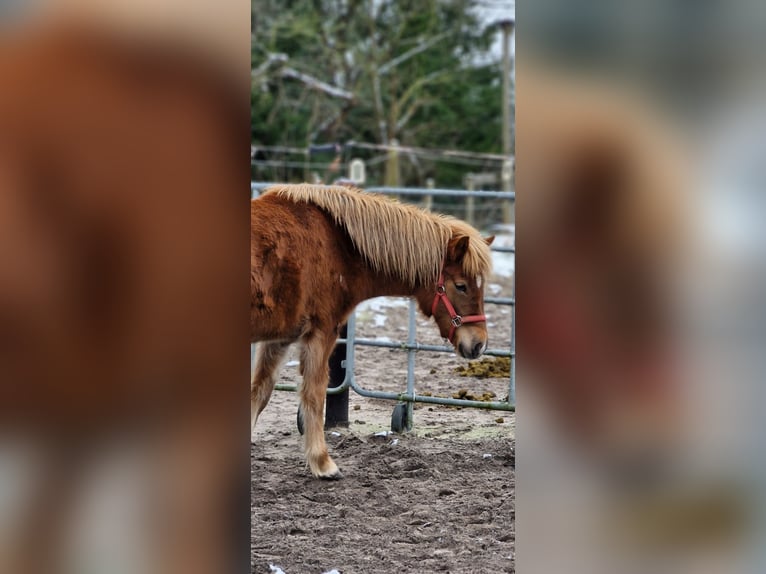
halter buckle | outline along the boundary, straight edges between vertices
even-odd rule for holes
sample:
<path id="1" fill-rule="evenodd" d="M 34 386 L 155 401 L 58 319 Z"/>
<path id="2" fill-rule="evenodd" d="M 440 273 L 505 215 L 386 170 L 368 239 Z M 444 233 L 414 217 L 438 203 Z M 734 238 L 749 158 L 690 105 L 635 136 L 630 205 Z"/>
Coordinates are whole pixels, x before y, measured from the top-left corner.
<path id="1" fill-rule="evenodd" d="M 441 285 L 437 285 L 436 292 L 439 294 L 445 294 L 446 292 L 446 288 L 444 284 L 439 284 Z"/>
<path id="2" fill-rule="evenodd" d="M 463 323 L 463 319 L 459 314 L 451 319 L 451 324 L 456 328 L 460 327 Z"/>

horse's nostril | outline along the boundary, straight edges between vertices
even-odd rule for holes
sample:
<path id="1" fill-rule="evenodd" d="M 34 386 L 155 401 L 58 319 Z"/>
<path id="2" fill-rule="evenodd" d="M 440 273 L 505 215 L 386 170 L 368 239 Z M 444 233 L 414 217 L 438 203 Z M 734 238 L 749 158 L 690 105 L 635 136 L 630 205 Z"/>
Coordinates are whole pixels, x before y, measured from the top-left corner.
<path id="1" fill-rule="evenodd" d="M 483 342 L 479 342 L 474 345 L 473 350 L 473 357 L 475 358 L 481 355 L 483 351 L 484 347 L 484 343 Z"/>

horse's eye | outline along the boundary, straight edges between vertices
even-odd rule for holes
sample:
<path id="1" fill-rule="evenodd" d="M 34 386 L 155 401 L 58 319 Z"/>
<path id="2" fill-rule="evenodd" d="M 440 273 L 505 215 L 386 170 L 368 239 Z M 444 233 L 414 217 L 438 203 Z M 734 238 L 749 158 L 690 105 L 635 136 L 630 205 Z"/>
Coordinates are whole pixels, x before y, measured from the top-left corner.
<path id="1" fill-rule="evenodd" d="M 465 293 L 467 292 L 467 288 L 466 284 L 460 283 L 456 283 L 455 286 L 457 290 L 463 293 Z"/>

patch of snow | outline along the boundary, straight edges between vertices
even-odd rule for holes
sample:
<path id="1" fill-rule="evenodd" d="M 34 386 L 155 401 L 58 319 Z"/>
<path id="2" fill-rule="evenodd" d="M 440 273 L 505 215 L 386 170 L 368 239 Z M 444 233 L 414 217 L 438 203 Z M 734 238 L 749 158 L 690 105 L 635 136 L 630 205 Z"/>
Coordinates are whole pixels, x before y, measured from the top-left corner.
<path id="1" fill-rule="evenodd" d="M 287 367 L 294 367 L 299 365 L 300 364 L 298 360 L 291 360 L 285 363 L 286 368 Z"/>
<path id="2" fill-rule="evenodd" d="M 274 564 L 269 564 L 270 569 L 272 574 L 285 574 L 285 572 L 278 566 L 272 565 Z"/>
<path id="3" fill-rule="evenodd" d="M 515 254 L 513 253 L 492 251 L 493 270 L 496 274 L 505 277 L 509 277 L 513 275 L 515 268 Z M 515 247 L 515 225 L 505 225 L 496 230 L 493 246 L 502 247 Z"/>
<path id="4" fill-rule="evenodd" d="M 381 312 L 388 308 L 406 308 L 408 305 L 408 299 L 399 297 L 378 297 L 364 301 L 357 306 L 357 311 L 366 311 Z"/>
<path id="5" fill-rule="evenodd" d="M 493 270 L 495 274 L 504 277 L 510 277 L 513 275 L 515 268 L 515 259 L 514 254 L 510 253 L 496 252 L 492 251 Z"/>
<path id="6" fill-rule="evenodd" d="M 486 453 L 482 455 L 483 460 L 484 459 L 488 459 L 493 458 L 493 455 L 488 453 Z"/>
<path id="7" fill-rule="evenodd" d="M 499 284 L 492 283 L 487 285 L 487 289 L 491 295 L 497 295 L 501 292 L 502 288 Z"/>
<path id="8" fill-rule="evenodd" d="M 492 227 L 489 231 L 496 237 L 492 245 L 496 247 L 513 247 L 515 244 L 515 224 L 499 224 Z"/>

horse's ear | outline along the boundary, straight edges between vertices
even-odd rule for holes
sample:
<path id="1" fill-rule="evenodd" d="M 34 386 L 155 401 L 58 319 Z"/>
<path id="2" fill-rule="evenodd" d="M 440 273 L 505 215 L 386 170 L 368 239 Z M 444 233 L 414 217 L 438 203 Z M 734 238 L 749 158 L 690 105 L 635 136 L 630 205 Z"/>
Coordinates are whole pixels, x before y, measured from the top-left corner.
<path id="1" fill-rule="evenodd" d="M 457 263 L 458 262 L 462 261 L 468 249 L 469 240 L 469 236 L 463 236 L 458 239 L 451 241 L 448 247 L 448 256 L 449 260 Z"/>
<path id="2" fill-rule="evenodd" d="M 492 236 L 485 238 L 484 239 L 485 243 L 489 246 L 494 242 L 495 238 L 495 237 L 493 234 Z"/>

